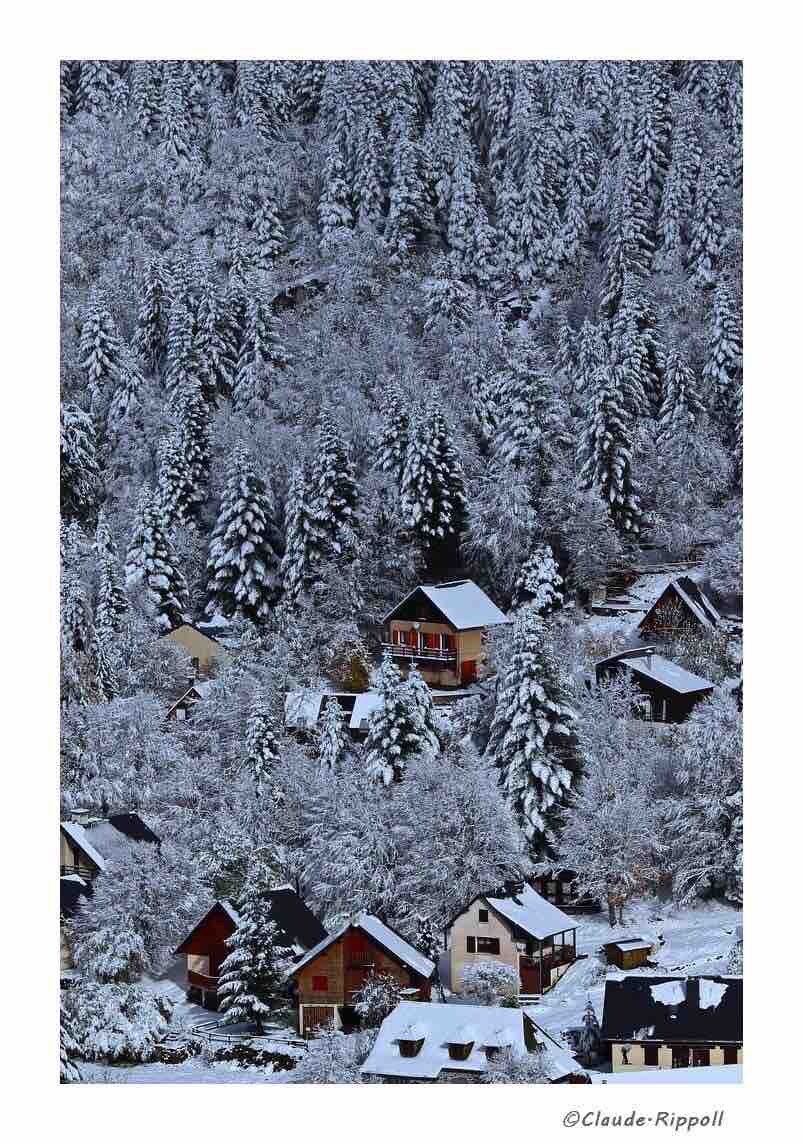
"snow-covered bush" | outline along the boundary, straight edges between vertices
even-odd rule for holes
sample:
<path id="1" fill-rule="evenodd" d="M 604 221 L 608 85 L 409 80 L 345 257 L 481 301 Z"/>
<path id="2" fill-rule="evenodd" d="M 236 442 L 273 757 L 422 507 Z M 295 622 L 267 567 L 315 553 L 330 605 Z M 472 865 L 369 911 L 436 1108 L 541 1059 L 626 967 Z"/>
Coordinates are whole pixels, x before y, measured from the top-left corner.
<path id="1" fill-rule="evenodd" d="M 145 989 L 140 986 L 82 981 L 65 991 L 65 1006 L 71 1022 L 78 1056 L 82 1060 L 134 1063 L 148 1060 L 154 1047 L 165 1036 L 173 1003 L 164 996 Z"/>
<path id="2" fill-rule="evenodd" d="M 321 1028 L 309 1045 L 309 1050 L 296 1067 L 290 1078 L 290 1083 L 321 1084 L 362 1083 L 360 1068 L 370 1053 L 376 1033 L 368 1032 L 346 1035 L 329 1024 Z"/>
<path id="3" fill-rule="evenodd" d="M 473 1003 L 490 1006 L 498 1005 L 516 1000 L 519 989 L 519 976 L 513 967 L 500 962 L 484 961 L 475 961 L 463 965 L 460 976 L 460 994 L 471 999 Z"/>
<path id="4" fill-rule="evenodd" d="M 366 1027 L 379 1027 L 384 1019 L 395 1009 L 402 999 L 402 986 L 392 975 L 384 973 L 371 973 L 354 995 L 354 1007 Z"/>

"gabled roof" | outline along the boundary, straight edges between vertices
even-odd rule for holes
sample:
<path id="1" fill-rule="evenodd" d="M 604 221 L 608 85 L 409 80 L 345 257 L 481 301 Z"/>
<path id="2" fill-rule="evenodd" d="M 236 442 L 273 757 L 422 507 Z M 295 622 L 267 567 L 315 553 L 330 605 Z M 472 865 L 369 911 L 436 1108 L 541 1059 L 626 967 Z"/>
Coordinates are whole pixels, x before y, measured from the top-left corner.
<path id="1" fill-rule="evenodd" d="M 721 617 L 714 606 L 696 582 L 688 576 L 683 576 L 671 581 L 648 611 L 639 626 L 644 624 L 653 611 L 669 592 L 674 594 L 706 629 L 714 630 L 720 622 Z"/>
<path id="2" fill-rule="evenodd" d="M 82 899 L 92 897 L 92 885 L 91 881 L 86 880 L 77 875 L 68 875 L 60 878 L 60 915 L 64 918 L 72 918 L 75 914 Z"/>
<path id="3" fill-rule="evenodd" d="M 161 840 L 136 813 L 115 814 L 87 825 L 66 821 L 61 823 L 61 830 L 100 871 L 105 870 L 108 861 L 120 847 L 124 840 L 159 844 Z"/>
<path id="4" fill-rule="evenodd" d="M 219 640 L 211 631 L 200 626 L 190 621 L 182 620 L 174 625 L 167 631 L 163 633 L 159 638 L 164 639 L 169 637 L 182 628 L 187 627 L 222 647 Z"/>
<path id="5" fill-rule="evenodd" d="M 527 883 L 518 891 L 501 897 L 484 894 L 478 895 L 468 903 L 452 921 L 449 926 L 478 900 L 486 901 L 495 914 L 525 935 L 539 940 L 577 928 L 577 921 L 570 917 L 540 895 Z"/>
<path id="6" fill-rule="evenodd" d="M 109 816 L 107 821 L 119 832 L 131 840 L 139 842 L 143 841 L 158 844 L 161 840 L 136 813 L 123 813 Z"/>
<path id="7" fill-rule="evenodd" d="M 382 1023 L 372 1050 L 361 1068 L 362 1074 L 428 1080 L 436 1080 L 442 1071 L 482 1073 L 489 1067 L 485 1049 L 511 1049 L 514 1054 L 524 1056 L 528 1051 L 525 1022 L 529 1023 L 547 1076 L 554 1081 L 573 1075 L 584 1076 L 584 1071 L 570 1055 L 541 1031 L 522 1010 L 498 1007 L 426 1002 L 401 1002 Z M 402 1057 L 398 1042 L 403 1040 L 424 1041 L 415 1057 Z M 454 1060 L 449 1055 L 449 1044 L 473 1046 L 465 1060 Z"/>
<path id="8" fill-rule="evenodd" d="M 596 665 L 597 674 L 620 663 L 639 676 L 652 681 L 678 694 L 686 694 L 704 691 L 711 691 L 715 686 L 713 682 L 690 672 L 681 666 L 655 653 L 654 649 L 649 647 L 628 650 L 600 661 Z"/>
<path id="9" fill-rule="evenodd" d="M 414 589 L 384 617 L 383 623 L 389 622 L 418 593 L 422 593 L 441 614 L 446 622 L 457 631 L 508 624 L 510 620 L 493 602 L 477 584 L 470 580 L 461 580 L 435 585 L 419 585 Z"/>
<path id="10" fill-rule="evenodd" d="M 326 930 L 292 886 L 286 885 L 271 890 L 268 895 L 271 901 L 271 918 L 278 928 L 279 944 L 305 950 L 326 937 Z M 214 911 L 220 910 L 229 918 L 235 930 L 240 924 L 240 914 L 229 899 L 219 899 L 209 909 L 175 950 L 175 954 L 181 953 Z"/>
<path id="11" fill-rule="evenodd" d="M 217 682 L 216 680 L 195 680 L 185 692 L 176 699 L 166 713 L 166 719 L 182 704 L 189 699 L 199 700 L 206 697 L 215 686 Z"/>
<path id="12" fill-rule="evenodd" d="M 361 930 L 393 957 L 427 981 L 435 971 L 435 964 L 423 955 L 392 929 L 373 915 L 361 913 L 343 924 L 339 929 L 325 938 L 312 948 L 294 966 L 289 976 L 293 976 L 333 943 L 338 940 L 351 928 Z"/>
<path id="13" fill-rule="evenodd" d="M 88 839 L 86 830 L 83 825 L 71 822 L 61 822 L 61 830 L 99 870 L 103 871 L 106 867 L 105 860 Z"/>
<path id="14" fill-rule="evenodd" d="M 619 1042 L 636 1041 L 742 1043 L 742 978 L 721 976 L 691 977 L 633 976 L 606 980 L 602 1027 L 602 1039 Z"/>

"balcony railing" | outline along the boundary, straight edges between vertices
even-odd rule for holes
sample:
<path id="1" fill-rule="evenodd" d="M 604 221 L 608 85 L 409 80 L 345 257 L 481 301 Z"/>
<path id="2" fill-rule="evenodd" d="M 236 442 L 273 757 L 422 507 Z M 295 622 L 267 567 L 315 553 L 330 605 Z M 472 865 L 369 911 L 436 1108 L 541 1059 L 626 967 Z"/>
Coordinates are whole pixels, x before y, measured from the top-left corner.
<path id="1" fill-rule="evenodd" d="M 209 990 L 217 990 L 219 977 L 205 974 L 192 970 L 187 970 L 187 984 Z"/>
<path id="2" fill-rule="evenodd" d="M 455 650 L 443 649 L 434 649 L 423 647 L 415 647 L 407 644 L 383 642 L 382 647 L 383 651 L 389 651 L 394 657 L 415 660 L 427 660 L 448 663 L 454 663 L 457 659 L 457 654 Z"/>

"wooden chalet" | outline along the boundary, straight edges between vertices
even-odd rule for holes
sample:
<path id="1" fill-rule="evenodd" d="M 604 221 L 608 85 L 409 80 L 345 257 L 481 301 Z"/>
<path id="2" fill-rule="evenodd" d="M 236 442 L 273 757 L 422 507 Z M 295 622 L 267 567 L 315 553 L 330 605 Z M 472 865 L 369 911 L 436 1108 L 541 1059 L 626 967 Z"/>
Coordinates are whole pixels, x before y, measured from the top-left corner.
<path id="1" fill-rule="evenodd" d="M 742 1064 L 742 978 L 722 976 L 674 977 L 629 976 L 606 980 L 601 1037 L 610 1050 L 613 1073 L 619 1072 Z"/>
<path id="2" fill-rule="evenodd" d="M 602 947 L 608 964 L 613 965 L 625 971 L 637 968 L 644 965 L 648 960 L 653 948 L 653 943 L 647 939 L 639 937 L 625 937 L 607 943 Z"/>
<path id="3" fill-rule="evenodd" d="M 379 973 L 391 976 L 399 983 L 406 998 L 412 1001 L 428 1001 L 435 965 L 386 924 L 373 915 L 362 913 L 346 923 L 304 955 L 291 972 L 298 1006 L 298 1028 L 302 1036 L 308 1037 L 320 1026 L 331 1022 L 338 1028 L 350 1028 L 359 1025 L 359 1018 L 353 1006 L 355 993 L 362 988 L 368 978 Z"/>
<path id="4" fill-rule="evenodd" d="M 173 955 L 186 957 L 186 990 L 188 999 L 196 1002 L 211 1010 L 218 1010 L 218 984 L 221 965 L 230 951 L 226 943 L 239 926 L 239 913 L 229 900 L 221 899 L 216 902 L 175 950 Z M 326 931 L 318 919 L 290 885 L 276 888 L 270 892 L 271 917 L 278 928 L 278 943 L 291 950 L 294 956 L 301 956 L 327 935 Z"/>
<path id="5" fill-rule="evenodd" d="M 102 820 L 77 811 L 73 820 L 65 821 L 60 824 L 60 876 L 75 875 L 90 881 L 107 868 L 108 862 L 132 843 L 148 843 L 158 846 L 161 840 L 136 813 L 114 814 Z"/>
<path id="6" fill-rule="evenodd" d="M 624 674 L 638 689 L 640 696 L 634 715 L 645 721 L 663 723 L 679 723 L 686 719 L 695 705 L 713 693 L 714 685 L 711 681 L 693 674 L 677 664 L 657 654 L 654 647 L 648 646 L 625 651 L 598 662 L 595 669 L 597 684 Z"/>
<path id="7" fill-rule="evenodd" d="M 445 933 L 449 952 L 451 989 L 459 993 L 463 966 L 479 961 L 499 961 L 510 966 L 519 974 L 521 996 L 538 996 L 548 991 L 576 959 L 576 921 L 539 895 L 531 886 L 522 883 L 508 888 L 497 895 L 478 895 L 450 923 Z"/>
<path id="8" fill-rule="evenodd" d="M 165 716 L 166 722 L 181 721 L 190 718 L 195 705 L 209 694 L 214 685 L 214 681 L 210 680 L 204 681 L 197 680 L 192 682 L 185 692 L 171 705 Z"/>
<path id="9" fill-rule="evenodd" d="M 577 888 L 577 872 L 563 869 L 554 869 L 528 878 L 529 883 L 538 894 L 552 904 L 569 914 L 598 912 L 601 908 L 599 901 L 587 895 L 579 895 Z"/>
<path id="10" fill-rule="evenodd" d="M 470 684 L 476 680 L 485 658 L 484 637 L 488 628 L 510 623 L 509 619 L 472 580 L 461 580 L 435 585 L 420 585 L 407 595 L 383 620 L 386 629 L 383 650 L 388 652 L 404 671 L 414 662 L 424 678 L 432 685 L 450 687 Z"/>
<path id="11" fill-rule="evenodd" d="M 536 1053 L 550 1083 L 591 1083 L 588 1075 L 570 1054 L 535 1024 L 531 1016 L 520 1009 L 489 1006 L 402 1002 L 383 1021 L 371 1051 L 361 1068 L 363 1075 L 399 1082 L 469 1081 L 487 1072 L 490 1063 L 504 1051 L 509 1051 L 518 1057 Z"/>
<path id="12" fill-rule="evenodd" d="M 638 626 L 640 632 L 643 636 L 661 638 L 672 638 L 686 631 L 714 632 L 721 624 L 721 617 L 707 596 L 693 579 L 686 575 L 670 581 L 649 609 Z"/>
<path id="13" fill-rule="evenodd" d="M 190 658 L 194 673 L 196 679 L 206 679 L 211 675 L 216 664 L 225 664 L 230 658 L 230 653 L 221 641 L 225 630 L 216 625 L 197 625 L 188 621 L 183 621 L 159 638 L 181 646 Z"/>

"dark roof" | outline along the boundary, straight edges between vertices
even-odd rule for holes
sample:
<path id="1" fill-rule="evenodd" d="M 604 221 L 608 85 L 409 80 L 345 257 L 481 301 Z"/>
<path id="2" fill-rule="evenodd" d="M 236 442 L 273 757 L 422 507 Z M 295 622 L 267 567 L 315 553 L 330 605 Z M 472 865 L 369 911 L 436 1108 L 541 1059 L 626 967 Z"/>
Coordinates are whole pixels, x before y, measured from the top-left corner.
<path id="1" fill-rule="evenodd" d="M 60 915 L 64 918 L 72 918 L 75 914 L 81 899 L 91 897 L 92 893 L 92 885 L 90 881 L 82 879 L 76 874 L 60 878 Z"/>
<path id="2" fill-rule="evenodd" d="M 742 1043 L 742 977 L 674 977 L 628 976 L 623 979 L 606 980 L 601 1037 L 607 1041 L 622 1042 L 632 1041 Z"/>
<path id="3" fill-rule="evenodd" d="M 115 829 L 133 841 L 154 843 L 159 844 L 161 840 L 143 821 L 136 813 L 125 813 L 124 814 L 110 815 L 107 820 Z"/>
<path id="4" fill-rule="evenodd" d="M 279 929 L 280 937 L 308 949 L 312 948 L 327 936 L 327 932 L 319 920 L 312 912 L 302 898 L 289 885 L 272 890 L 270 896 L 272 903 L 271 917 Z"/>
<path id="5" fill-rule="evenodd" d="M 670 582 L 646 614 L 639 626 L 643 625 L 647 618 L 667 593 L 671 593 L 677 597 L 690 613 L 694 615 L 703 626 L 709 629 L 714 629 L 720 622 L 720 617 L 717 610 L 696 582 L 688 576 L 680 576 Z"/>

